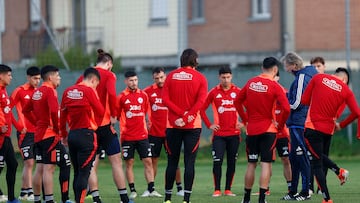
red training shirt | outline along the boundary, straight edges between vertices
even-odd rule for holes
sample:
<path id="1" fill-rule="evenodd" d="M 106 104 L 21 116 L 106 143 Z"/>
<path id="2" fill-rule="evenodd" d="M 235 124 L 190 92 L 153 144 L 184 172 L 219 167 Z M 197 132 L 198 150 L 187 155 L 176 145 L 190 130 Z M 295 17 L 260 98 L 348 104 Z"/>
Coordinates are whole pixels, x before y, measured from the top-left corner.
<path id="1" fill-rule="evenodd" d="M 326 74 L 318 74 L 314 76 L 305 90 L 301 102 L 303 105 L 310 105 L 305 124 L 305 127 L 319 131 L 326 134 L 332 135 L 334 132 L 336 119 L 337 119 L 339 109 L 342 108 L 343 103 L 346 103 L 352 113 L 354 113 L 358 118 L 360 115 L 360 111 L 357 105 L 355 97 L 353 93 L 346 84 L 336 77 L 332 75 Z"/>
<path id="2" fill-rule="evenodd" d="M 136 141 L 143 140 L 148 138 L 148 133 L 145 120 L 146 113 L 148 109 L 148 98 L 146 93 L 139 89 L 133 91 L 127 88 L 117 96 L 117 108 L 118 116 L 120 123 L 120 129 L 121 141 Z"/>
<path id="3" fill-rule="evenodd" d="M 60 114 L 60 130 L 63 138 L 67 136 L 66 123 L 68 123 L 70 130 L 81 129 L 85 128 L 88 129 L 96 130 L 98 126 L 95 120 L 95 115 L 99 114 L 102 115 L 104 114 L 104 108 L 100 102 L 95 89 L 87 86 L 82 83 L 80 83 L 67 88 L 64 92 L 62 98 Z"/>
<path id="4" fill-rule="evenodd" d="M 276 136 L 278 139 L 281 138 L 286 138 L 290 139 L 290 135 L 289 130 L 286 125 L 285 125 L 283 129 L 279 132 L 277 132 Z M 276 106 L 275 112 L 276 120 L 282 119 L 281 118 L 283 117 L 282 113 L 283 115 L 283 110 L 278 102 L 277 101 Z M 284 94 L 288 93 L 287 92 L 287 91 L 284 87 L 279 84 L 283 90 Z"/>
<path id="5" fill-rule="evenodd" d="M 166 132 L 168 112 L 168 108 L 163 104 L 162 93 L 163 88 L 155 84 L 145 87 L 144 92 L 147 94 L 149 102 L 150 107 L 148 109 L 148 119 L 150 123 L 149 130 L 149 135 L 155 136 L 158 137 L 164 137 L 166 136 Z"/>
<path id="6" fill-rule="evenodd" d="M 280 85 L 266 74 L 262 74 L 249 80 L 241 90 L 239 94 L 238 101 L 238 106 L 244 104 L 247 113 L 248 119 L 246 127 L 247 129 L 247 135 L 250 136 L 259 135 L 267 132 L 274 133 L 281 131 L 290 112 L 290 106 L 286 97 L 283 90 Z M 275 126 L 275 112 L 276 102 L 278 102 L 283 111 L 282 117 L 277 120 L 278 126 Z M 243 121 L 247 119 L 242 118 Z"/>
<path id="7" fill-rule="evenodd" d="M 177 69 L 170 72 L 167 77 L 164 84 L 163 95 L 163 103 L 167 106 L 169 110 L 168 117 L 169 124 L 168 128 L 177 128 L 186 129 L 201 128 L 201 120 L 200 111 L 205 101 L 207 94 L 207 81 L 204 75 L 203 75 L 192 67 L 188 66 L 189 67 L 181 67 Z M 178 118 L 183 118 L 184 123 L 185 121 L 185 126 L 179 127 L 175 125 L 175 120 L 180 119 Z M 188 119 L 192 117 L 196 118 L 194 120 Z"/>

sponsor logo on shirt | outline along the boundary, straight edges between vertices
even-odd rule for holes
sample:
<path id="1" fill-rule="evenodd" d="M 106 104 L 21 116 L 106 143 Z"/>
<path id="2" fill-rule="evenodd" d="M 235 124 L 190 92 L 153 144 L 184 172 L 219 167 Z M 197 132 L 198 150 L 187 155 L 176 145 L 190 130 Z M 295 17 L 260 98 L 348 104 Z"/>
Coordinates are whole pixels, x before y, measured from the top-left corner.
<path id="1" fill-rule="evenodd" d="M 168 110 L 168 108 L 166 107 L 159 106 L 155 104 L 153 104 L 152 107 L 152 111 L 154 111 L 154 112 L 158 110 Z"/>
<path id="2" fill-rule="evenodd" d="M 267 92 L 268 88 L 268 86 L 267 85 L 263 85 L 262 82 L 253 82 L 251 83 L 250 84 L 249 89 L 250 89 L 257 92 Z"/>
<path id="3" fill-rule="evenodd" d="M 341 92 L 342 88 L 342 86 L 338 84 L 337 84 L 335 80 L 331 80 L 327 78 L 323 78 L 322 83 L 328 87 L 336 91 Z"/>
<path id="4" fill-rule="evenodd" d="M 222 105 L 233 105 L 233 103 L 234 105 L 233 100 L 221 100 L 222 102 L 221 106 Z"/>
<path id="5" fill-rule="evenodd" d="M 84 99 L 83 98 L 83 92 L 78 90 L 79 89 L 73 89 L 75 90 L 71 90 L 67 92 L 67 98 L 78 100 Z"/>
<path id="6" fill-rule="evenodd" d="M 275 114 L 277 115 L 281 113 L 281 110 L 275 110 Z"/>
<path id="7" fill-rule="evenodd" d="M 141 110 L 141 105 L 130 105 L 130 109 L 128 110 L 132 111 Z"/>
<path id="8" fill-rule="evenodd" d="M 192 74 L 184 72 L 184 71 L 179 72 L 181 73 L 177 73 L 173 74 L 172 79 L 179 80 L 192 80 L 193 76 Z"/>
<path id="9" fill-rule="evenodd" d="M 162 104 L 162 98 L 155 98 L 155 102 L 153 103 L 158 104 Z"/>
<path id="10" fill-rule="evenodd" d="M 215 97 L 218 98 L 222 98 L 222 95 L 220 93 Z"/>
<path id="11" fill-rule="evenodd" d="M 35 91 L 32 97 L 33 100 L 40 100 L 42 97 L 42 91 L 41 93 L 38 89 L 37 91 Z"/>
<path id="12" fill-rule="evenodd" d="M 130 111 L 128 111 L 126 112 L 126 116 L 127 118 L 138 117 L 144 116 L 146 115 L 142 112 L 138 113 L 134 113 Z"/>
<path id="13" fill-rule="evenodd" d="M 218 108 L 218 112 L 221 114 L 227 111 L 236 111 L 236 108 L 234 107 L 228 108 L 221 106 Z"/>

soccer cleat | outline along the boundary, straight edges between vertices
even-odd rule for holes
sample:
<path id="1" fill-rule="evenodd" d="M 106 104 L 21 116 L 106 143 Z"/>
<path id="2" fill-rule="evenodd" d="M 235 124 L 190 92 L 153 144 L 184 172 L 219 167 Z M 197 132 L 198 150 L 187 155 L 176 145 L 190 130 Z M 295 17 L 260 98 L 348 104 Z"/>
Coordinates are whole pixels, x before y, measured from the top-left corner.
<path id="1" fill-rule="evenodd" d="M 309 195 L 315 194 L 313 193 L 315 192 L 311 189 L 309 189 Z"/>
<path id="2" fill-rule="evenodd" d="M 15 199 L 11 201 L 7 200 L 7 203 L 22 203 L 17 199 L 15 197 Z"/>
<path id="3" fill-rule="evenodd" d="M 221 191 L 219 190 L 215 190 L 212 195 L 212 197 L 218 197 L 222 195 Z"/>
<path id="4" fill-rule="evenodd" d="M 323 199 L 322 203 L 333 203 L 333 201 L 331 199 L 327 201 Z"/>
<path id="5" fill-rule="evenodd" d="M 250 195 L 258 196 L 261 194 L 258 192 L 255 193 L 253 193 Z M 267 190 L 265 193 L 265 195 L 270 195 L 270 190 Z"/>
<path id="6" fill-rule="evenodd" d="M 163 203 L 171 203 L 171 200 L 167 200 Z"/>
<path id="7" fill-rule="evenodd" d="M 297 200 L 295 198 L 298 194 L 293 195 L 292 193 L 289 193 L 285 195 L 285 196 L 280 199 L 281 200 Z"/>
<path id="8" fill-rule="evenodd" d="M 21 195 L 17 198 L 20 200 L 28 200 L 28 194 L 23 194 L 25 195 Z"/>
<path id="9" fill-rule="evenodd" d="M 8 201 L 8 197 L 5 195 L 0 195 L 0 202 L 4 202 Z"/>
<path id="10" fill-rule="evenodd" d="M 150 196 L 150 192 L 147 190 L 145 190 L 141 196 L 142 197 L 149 197 Z"/>
<path id="11" fill-rule="evenodd" d="M 294 199 L 298 201 L 302 201 L 309 200 L 311 197 L 311 195 L 303 193 L 304 192 L 301 192 L 294 196 L 296 198 Z"/>
<path id="12" fill-rule="evenodd" d="M 237 195 L 231 192 L 233 191 L 229 190 L 225 190 L 224 193 L 225 196 L 235 196 Z"/>
<path id="13" fill-rule="evenodd" d="M 155 190 L 153 191 L 149 194 L 149 197 L 162 197 L 162 195 L 156 191 Z"/>
<path id="14" fill-rule="evenodd" d="M 129 199 L 133 199 L 132 200 L 136 198 L 137 197 L 137 193 L 134 191 L 130 193 L 129 198 Z"/>
<path id="15" fill-rule="evenodd" d="M 349 171 L 343 168 L 340 168 L 338 177 L 340 181 L 340 185 L 343 185 L 347 180 L 349 176 Z"/>
<path id="16" fill-rule="evenodd" d="M 181 190 L 177 192 L 176 195 L 180 196 L 184 196 L 184 190 Z"/>

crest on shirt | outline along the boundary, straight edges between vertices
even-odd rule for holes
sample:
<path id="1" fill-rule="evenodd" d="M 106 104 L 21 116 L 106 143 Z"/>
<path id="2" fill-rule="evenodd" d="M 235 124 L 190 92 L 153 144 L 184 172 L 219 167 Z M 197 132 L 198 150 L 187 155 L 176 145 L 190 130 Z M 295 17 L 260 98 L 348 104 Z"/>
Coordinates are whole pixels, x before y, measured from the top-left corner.
<path id="1" fill-rule="evenodd" d="M 157 95 L 158 94 L 154 93 L 150 96 L 153 97 L 157 97 Z"/>
<path id="2" fill-rule="evenodd" d="M 128 98 L 125 102 L 125 104 L 131 103 Z"/>
<path id="3" fill-rule="evenodd" d="M 236 99 L 236 93 L 234 92 L 233 91 L 230 95 L 230 97 L 234 99 L 235 97 Z"/>
<path id="4" fill-rule="evenodd" d="M 30 96 L 28 94 L 23 98 L 26 99 L 30 99 Z"/>
<path id="5" fill-rule="evenodd" d="M 334 80 L 329 79 L 327 78 L 323 78 L 322 83 L 328 87 L 336 91 L 341 92 L 342 88 L 343 87 L 339 84 L 336 84 L 338 83 Z"/>
<path id="6" fill-rule="evenodd" d="M 181 72 L 173 74 L 172 79 L 179 80 L 192 80 L 193 76 L 192 74 L 184 72 L 185 71 L 181 71 Z"/>
<path id="7" fill-rule="evenodd" d="M 267 92 L 268 88 L 268 86 L 263 84 L 261 83 L 263 82 L 258 81 L 260 82 L 251 82 L 249 88 L 251 90 L 258 92 Z"/>
<path id="8" fill-rule="evenodd" d="M 141 105 L 143 102 L 143 98 L 139 97 L 138 100 L 138 101 Z"/>
<path id="9" fill-rule="evenodd" d="M 216 98 L 222 98 L 222 96 L 219 92 L 219 94 L 217 94 Z"/>
<path id="10" fill-rule="evenodd" d="M 33 100 L 40 100 L 42 97 L 42 91 L 41 93 L 38 89 L 36 92 L 35 91 L 32 97 Z"/>

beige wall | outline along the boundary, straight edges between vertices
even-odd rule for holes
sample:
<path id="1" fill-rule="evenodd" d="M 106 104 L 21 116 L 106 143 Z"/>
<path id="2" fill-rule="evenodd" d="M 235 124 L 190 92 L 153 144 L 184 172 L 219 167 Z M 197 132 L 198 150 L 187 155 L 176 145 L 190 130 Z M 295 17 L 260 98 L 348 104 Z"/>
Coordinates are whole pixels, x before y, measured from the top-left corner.
<path id="1" fill-rule="evenodd" d="M 51 22 L 48 23 L 52 26 L 52 28 L 58 29 L 59 28 L 71 28 L 72 26 L 72 1 L 70 0 L 62 0 L 60 1 L 56 0 L 52 0 L 50 3 L 49 9 L 50 11 L 49 12 L 51 16 Z"/>

